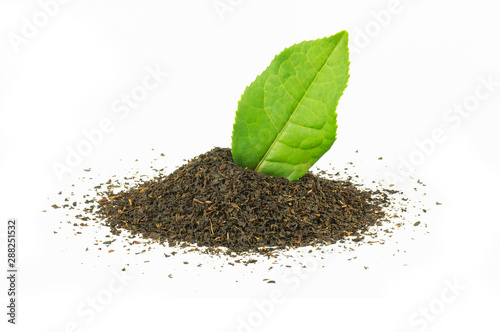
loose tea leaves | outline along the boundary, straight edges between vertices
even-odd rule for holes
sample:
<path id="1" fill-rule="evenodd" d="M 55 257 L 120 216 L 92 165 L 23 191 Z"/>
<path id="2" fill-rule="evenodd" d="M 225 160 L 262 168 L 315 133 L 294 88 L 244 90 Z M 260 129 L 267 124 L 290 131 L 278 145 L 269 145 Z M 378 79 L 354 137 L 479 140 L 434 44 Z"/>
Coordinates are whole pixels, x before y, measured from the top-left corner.
<path id="1" fill-rule="evenodd" d="M 132 187 L 116 193 L 111 190 L 101 193 L 104 197 L 100 199 L 94 214 L 115 233 L 125 230 L 155 240 L 189 244 L 212 248 L 224 247 L 231 252 L 267 252 L 271 250 L 335 242 L 346 237 L 353 237 L 360 240 L 363 233 L 371 226 L 379 223 L 385 216 L 383 208 L 389 205 L 389 199 L 386 192 L 363 190 L 347 181 L 334 181 L 308 173 L 294 183 L 283 177 L 273 177 L 240 167 L 233 161 L 230 149 L 216 148 L 193 159 L 167 176 L 161 175 L 147 181 L 142 180 Z"/>

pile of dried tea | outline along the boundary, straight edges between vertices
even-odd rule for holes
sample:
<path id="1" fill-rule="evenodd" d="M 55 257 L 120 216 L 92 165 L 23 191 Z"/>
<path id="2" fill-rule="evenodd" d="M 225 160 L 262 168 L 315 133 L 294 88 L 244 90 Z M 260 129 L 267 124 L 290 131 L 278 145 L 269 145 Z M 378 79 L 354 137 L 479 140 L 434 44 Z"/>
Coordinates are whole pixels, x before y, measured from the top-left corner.
<path id="1" fill-rule="evenodd" d="M 133 187 L 117 193 L 107 190 L 93 213 L 116 234 L 125 229 L 148 238 L 171 243 L 186 243 L 211 248 L 224 247 L 233 252 L 263 252 L 276 248 L 280 249 L 334 242 L 349 236 L 359 239 L 370 226 L 377 224 L 386 216 L 382 209 L 390 204 L 386 192 L 365 190 L 347 181 L 337 181 L 324 178 L 309 173 L 295 182 L 279 177 L 273 177 L 242 168 L 233 162 L 230 149 L 216 148 L 193 159 L 167 176 L 159 176 L 147 181 L 141 181 Z"/>

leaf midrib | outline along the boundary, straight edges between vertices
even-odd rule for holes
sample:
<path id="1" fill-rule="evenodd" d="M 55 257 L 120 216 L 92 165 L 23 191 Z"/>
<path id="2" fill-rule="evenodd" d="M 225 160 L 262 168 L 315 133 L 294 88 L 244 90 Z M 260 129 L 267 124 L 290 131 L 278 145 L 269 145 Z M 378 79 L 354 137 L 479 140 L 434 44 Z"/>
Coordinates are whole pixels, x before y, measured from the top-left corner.
<path id="1" fill-rule="evenodd" d="M 291 121 L 291 119 L 294 115 L 297 110 L 301 105 L 303 101 L 307 95 L 313 84 L 322 72 L 329 60 L 332 54 L 336 49 L 345 35 L 345 33 L 339 40 L 328 56 L 326 60 L 314 78 L 304 94 L 301 99 L 297 106 L 292 113 L 289 118 L 289 119 L 278 134 L 273 142 L 269 147 L 263 157 L 259 162 L 255 170 L 258 172 L 264 161 L 266 160 L 267 156 L 274 146 L 283 132 L 287 127 Z M 265 93 L 266 93 L 264 88 L 264 101 L 265 99 Z M 265 109 L 265 103 L 264 105 L 264 111 Z"/>

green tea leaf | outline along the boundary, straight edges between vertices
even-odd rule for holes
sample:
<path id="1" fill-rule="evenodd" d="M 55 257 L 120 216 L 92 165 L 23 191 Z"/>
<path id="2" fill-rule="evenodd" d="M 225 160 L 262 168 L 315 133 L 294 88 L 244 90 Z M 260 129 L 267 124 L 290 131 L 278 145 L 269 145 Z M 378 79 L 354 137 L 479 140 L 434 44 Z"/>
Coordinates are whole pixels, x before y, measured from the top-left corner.
<path id="1" fill-rule="evenodd" d="M 336 139 L 336 109 L 338 102 L 346 87 L 349 76 L 348 34 L 345 30 L 331 37 L 299 43 L 287 48 L 275 57 L 267 69 L 251 84 L 246 88 L 238 104 L 232 137 L 232 153 L 234 161 L 239 165 L 268 175 L 285 177 L 294 182 L 306 173 L 308 169 L 328 151 Z"/>

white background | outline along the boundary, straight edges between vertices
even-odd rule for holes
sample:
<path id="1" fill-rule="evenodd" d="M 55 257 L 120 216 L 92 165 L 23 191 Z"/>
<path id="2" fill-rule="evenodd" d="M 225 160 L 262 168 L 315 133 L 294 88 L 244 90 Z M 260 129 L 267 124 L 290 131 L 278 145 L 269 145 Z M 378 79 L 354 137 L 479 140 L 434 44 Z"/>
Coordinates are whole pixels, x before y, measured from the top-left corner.
<path id="1" fill-rule="evenodd" d="M 6 219 L 19 218 L 19 264 L 18 325 L 6 324 L 7 280 L 0 282 L 1 331 L 71 331 L 72 321 L 80 331 L 136 330 L 149 329 L 156 331 L 277 331 L 281 330 L 404 331 L 497 330 L 500 293 L 498 191 L 499 184 L 500 60 L 498 4 L 490 0 L 466 1 L 462 0 L 338 1 L 189 0 L 181 1 L 74 0 L 54 6 L 54 1 L 0 1 L 0 204 L 2 269 L 6 268 Z M 131 167 L 147 171 L 151 161 L 162 153 L 167 156 L 157 162 L 173 167 L 216 146 L 229 147 L 235 109 L 242 91 L 282 49 L 297 42 L 328 36 L 345 29 L 350 33 L 351 64 L 349 85 L 340 102 L 338 140 L 320 164 L 341 167 L 354 157 L 358 171 L 372 180 L 387 182 L 387 170 L 399 176 L 401 160 L 415 160 L 412 175 L 426 183 L 429 214 L 420 218 L 429 233 L 400 230 L 399 240 L 387 246 L 364 246 L 355 253 L 325 254 L 324 266 L 294 285 L 281 280 L 279 266 L 271 276 L 277 284 L 265 284 L 267 266 L 214 268 L 224 260 L 189 254 L 190 266 L 182 264 L 183 257 L 167 260 L 162 254 L 167 250 L 156 247 L 143 255 L 128 254 L 118 247 L 114 255 L 84 250 L 95 241 L 93 235 L 74 236 L 63 213 L 49 208 L 59 191 L 77 191 L 90 185 L 84 167 L 106 174 L 125 175 Z M 85 140 L 84 131 L 96 130 L 103 119 L 109 119 L 114 127 L 60 180 L 53 168 L 54 163 L 64 164 L 70 148 L 74 149 Z M 129 114 L 115 110 L 123 95 L 139 88 L 149 69 L 169 73 Z M 90 297 L 103 296 L 126 262 L 133 279 L 90 317 L 77 313 Z M 415 141 L 428 141 L 439 127 L 446 137 L 423 155 Z M 260 312 L 254 302 L 269 304 L 273 291 L 283 293 L 283 301 Z M 395 186 L 411 191 L 415 180 L 402 175 Z M 471 109 L 462 115 L 449 113 L 455 105 Z M 231 9 L 219 13 L 214 5 L 220 3 Z M 196 260 L 209 267 L 195 268 Z M 489 91 L 483 80 L 493 81 Z M 61 226 L 60 235 L 52 232 Z"/>

